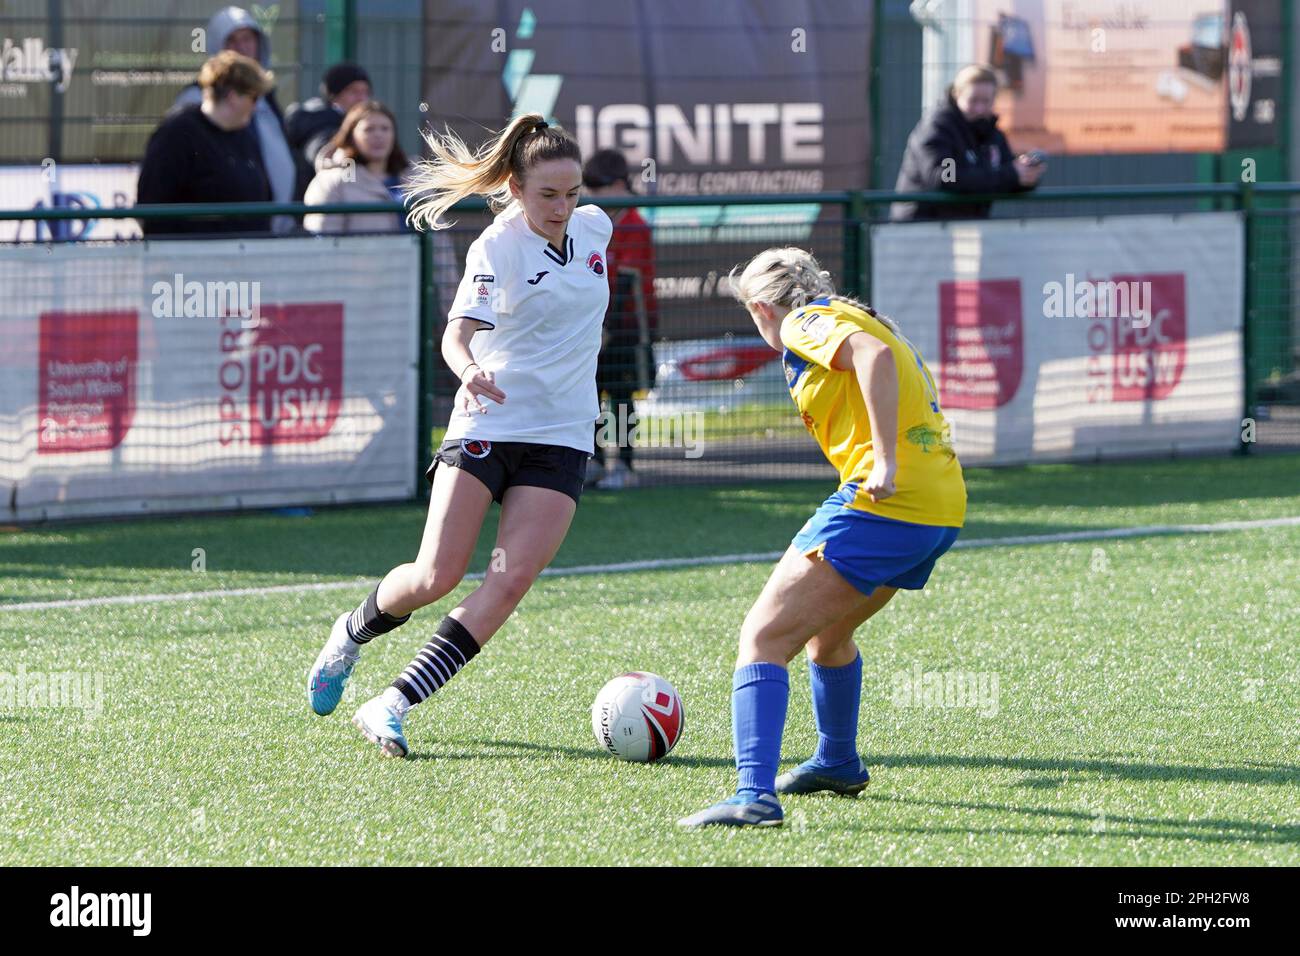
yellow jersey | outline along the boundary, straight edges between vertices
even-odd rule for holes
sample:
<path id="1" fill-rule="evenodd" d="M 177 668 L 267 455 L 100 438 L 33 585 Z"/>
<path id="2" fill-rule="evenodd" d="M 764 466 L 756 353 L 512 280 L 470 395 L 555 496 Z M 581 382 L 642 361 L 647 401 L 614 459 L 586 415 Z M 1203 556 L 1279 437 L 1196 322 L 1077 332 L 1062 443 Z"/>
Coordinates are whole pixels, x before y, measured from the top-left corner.
<path id="1" fill-rule="evenodd" d="M 857 485 L 849 507 L 889 518 L 925 525 L 960 527 L 964 524 L 967 495 L 961 467 L 952 445 L 950 428 L 940 409 L 934 380 L 916 347 L 872 314 L 848 303 L 823 297 L 789 313 L 782 323 L 783 364 L 787 385 L 804 423 L 840 477 L 841 485 Z M 860 330 L 883 342 L 892 352 L 899 381 L 896 493 L 883 501 L 873 502 L 862 487 L 874 464 L 872 436 L 863 392 L 853 370 L 839 371 L 830 368 L 834 356 L 847 337 Z"/>

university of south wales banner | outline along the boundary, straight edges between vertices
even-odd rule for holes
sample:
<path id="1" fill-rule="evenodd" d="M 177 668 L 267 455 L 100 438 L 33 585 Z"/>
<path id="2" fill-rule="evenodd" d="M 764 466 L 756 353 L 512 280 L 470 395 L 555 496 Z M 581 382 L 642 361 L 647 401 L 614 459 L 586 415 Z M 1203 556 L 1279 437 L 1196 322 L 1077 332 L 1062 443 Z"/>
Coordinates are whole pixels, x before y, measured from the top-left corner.
<path id="1" fill-rule="evenodd" d="M 419 245 L 412 236 L 264 240 L 160 241 L 114 245 L 59 244 L 42 247 L 13 246 L 0 255 L 0 340 L 0 498 L 3 520 L 21 521 L 92 515 L 410 498 L 415 489 Z"/>
<path id="2" fill-rule="evenodd" d="M 1243 422 L 1242 312 L 1243 226 L 1236 212 L 1084 219 L 887 224 L 872 228 L 872 305 L 898 321 L 905 336 L 917 347 L 937 380 L 938 400 L 951 424 L 958 455 L 967 463 L 1004 463 L 1222 451 L 1239 447 Z"/>

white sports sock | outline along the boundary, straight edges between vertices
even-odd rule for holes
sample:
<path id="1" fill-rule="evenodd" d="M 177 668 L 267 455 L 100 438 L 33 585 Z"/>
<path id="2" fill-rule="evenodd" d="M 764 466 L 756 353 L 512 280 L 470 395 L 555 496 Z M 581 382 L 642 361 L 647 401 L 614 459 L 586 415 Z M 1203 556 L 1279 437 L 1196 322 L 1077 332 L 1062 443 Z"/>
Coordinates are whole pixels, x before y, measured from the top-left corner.
<path id="1" fill-rule="evenodd" d="M 346 629 L 341 628 L 331 633 L 327 648 L 330 654 L 339 653 L 354 661 L 359 658 L 361 647 L 347 635 Z"/>
<path id="2" fill-rule="evenodd" d="M 411 705 L 405 695 L 398 689 L 390 686 L 384 690 L 381 698 L 385 705 L 394 712 L 400 721 L 404 720 L 405 716 Z"/>

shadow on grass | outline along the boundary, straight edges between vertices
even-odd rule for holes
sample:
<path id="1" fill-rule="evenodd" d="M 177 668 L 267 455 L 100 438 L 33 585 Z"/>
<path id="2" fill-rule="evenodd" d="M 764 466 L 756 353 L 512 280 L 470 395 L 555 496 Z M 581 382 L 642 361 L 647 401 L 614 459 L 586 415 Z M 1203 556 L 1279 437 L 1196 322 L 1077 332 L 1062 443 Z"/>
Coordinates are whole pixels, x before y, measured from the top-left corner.
<path id="1" fill-rule="evenodd" d="M 1195 820 L 1152 817 L 1110 813 L 1103 810 L 1032 807 L 1000 803 L 931 799 L 868 793 L 858 798 L 874 803 L 1013 814 L 1079 826 L 1060 825 L 1055 828 L 951 826 L 904 826 L 843 824 L 835 828 L 864 832 L 922 835 L 1059 836 L 1131 839 L 1144 837 L 1218 843 L 1300 844 L 1300 825 L 1289 823 L 1273 825 L 1264 822 L 1218 817 Z M 1124 762 L 1119 760 L 1068 760 L 917 754 L 865 756 L 870 767 L 959 767 L 1101 774 L 1135 780 L 1300 785 L 1300 767 L 1248 760 L 1246 766 L 1214 768 Z M 543 759 L 608 760 L 612 758 L 599 749 L 541 745 L 525 741 L 470 739 L 453 742 L 482 749 L 410 754 L 411 760 Z M 668 756 L 661 765 L 687 767 L 733 767 L 731 759 Z M 1020 786 L 1041 787 L 1059 786 L 1067 778 L 1045 777 L 1022 782 Z M 836 795 L 816 795 L 811 799 L 840 800 Z"/>
<path id="2" fill-rule="evenodd" d="M 541 745 L 522 741 L 470 739 L 450 742 L 482 748 L 478 750 L 454 752 L 437 750 L 427 753 L 412 752 L 407 759 L 414 760 L 451 760 L 506 759 L 525 760 L 555 758 L 609 761 L 616 758 L 595 747 L 583 748 Z M 659 766 L 702 767 L 735 767 L 731 759 L 699 757 L 681 757 L 670 754 L 655 764 Z"/>
<path id="3" fill-rule="evenodd" d="M 963 767 L 979 769 L 997 768 L 1048 773 L 1091 773 L 1127 779 L 1180 782 L 1266 784 L 1300 786 L 1300 767 L 1291 765 L 1250 763 L 1245 766 L 1202 767 L 1190 765 L 1170 765 L 1112 760 L 1022 758 L 992 756 L 973 756 L 934 754 L 863 755 L 869 767 Z M 1040 778 L 1022 782 L 1022 786 L 1043 787 L 1051 785 Z"/>
<path id="4" fill-rule="evenodd" d="M 910 826 L 906 827 L 850 826 L 846 829 L 869 831 L 925 834 L 963 834 L 1061 836 L 1091 836 L 1115 838 L 1152 837 L 1164 839 L 1185 839 L 1214 842 L 1300 843 L 1300 825 L 1284 824 L 1273 826 L 1261 822 L 1218 817 L 1196 820 L 1135 816 L 1110 813 L 1099 807 L 1098 811 L 1036 807 L 966 801 L 935 800 L 873 794 L 864 798 L 876 803 L 1017 814 L 1056 821 L 1075 821 L 1081 827 L 1044 830 L 1025 828 L 955 826 L 951 827 Z"/>
<path id="5" fill-rule="evenodd" d="M 1252 762 L 1236 767 L 1200 767 L 1189 765 L 1166 765 L 1114 760 L 1024 758 L 930 754 L 863 755 L 868 767 L 959 767 L 979 769 L 1011 769 L 1063 775 L 1032 778 L 1020 782 L 1018 786 L 1044 789 L 1057 787 L 1066 782 L 1068 773 L 1089 773 L 1134 780 L 1179 782 L 1300 785 L 1300 767 L 1283 764 Z M 545 745 L 522 741 L 477 739 L 447 741 L 482 749 L 412 753 L 408 759 L 542 759 L 558 757 L 589 760 L 610 760 L 610 756 L 596 747 L 584 748 Z M 688 767 L 734 767 L 730 758 L 669 756 L 660 761 L 660 765 Z"/>

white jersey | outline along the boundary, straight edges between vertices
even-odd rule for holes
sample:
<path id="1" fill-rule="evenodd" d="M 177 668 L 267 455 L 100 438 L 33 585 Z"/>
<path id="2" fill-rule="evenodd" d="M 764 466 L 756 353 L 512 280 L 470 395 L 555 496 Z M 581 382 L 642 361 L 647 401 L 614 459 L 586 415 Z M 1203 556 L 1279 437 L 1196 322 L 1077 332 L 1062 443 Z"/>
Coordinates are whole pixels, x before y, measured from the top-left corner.
<path id="1" fill-rule="evenodd" d="M 487 413 L 453 410 L 445 439 L 469 438 L 559 445 L 594 453 L 594 426 L 599 413 L 595 376 L 609 294 L 606 253 L 613 226 L 607 214 L 593 204 L 576 208 L 568 223 L 562 250 L 529 228 L 518 202 L 503 211 L 468 249 L 466 269 L 447 319 L 469 317 L 493 326 L 475 333 L 470 343 L 471 354 L 484 371 L 492 372 L 507 401 L 501 405 L 482 397 Z"/>

